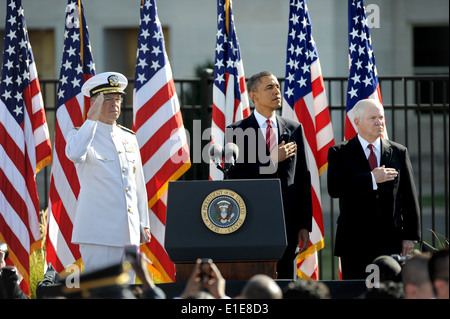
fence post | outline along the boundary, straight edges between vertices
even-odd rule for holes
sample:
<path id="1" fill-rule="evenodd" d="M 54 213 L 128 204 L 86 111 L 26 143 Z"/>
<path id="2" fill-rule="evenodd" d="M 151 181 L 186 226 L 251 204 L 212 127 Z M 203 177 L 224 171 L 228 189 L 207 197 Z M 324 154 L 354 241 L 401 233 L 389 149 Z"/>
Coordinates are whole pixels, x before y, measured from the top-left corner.
<path id="1" fill-rule="evenodd" d="M 203 130 L 210 126 L 209 108 L 212 94 L 210 87 L 208 83 L 210 78 L 212 77 L 214 72 L 213 69 L 206 68 L 201 71 L 200 88 L 201 115 L 202 125 L 202 130 Z"/>

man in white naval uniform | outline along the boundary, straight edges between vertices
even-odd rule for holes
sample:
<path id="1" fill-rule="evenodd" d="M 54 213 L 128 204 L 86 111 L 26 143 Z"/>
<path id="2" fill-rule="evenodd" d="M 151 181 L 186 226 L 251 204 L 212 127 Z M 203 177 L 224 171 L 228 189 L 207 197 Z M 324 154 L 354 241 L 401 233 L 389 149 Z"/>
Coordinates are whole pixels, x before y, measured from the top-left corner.
<path id="1" fill-rule="evenodd" d="M 148 202 L 139 148 L 135 134 L 131 131 L 115 123 L 120 114 L 123 90 L 128 84 L 127 79 L 121 73 L 107 72 L 97 75 L 86 81 L 82 88 L 83 94 L 91 97 L 91 106 L 87 114 L 86 122 L 79 128 L 75 128 L 67 135 L 66 154 L 69 159 L 74 162 L 80 183 L 80 189 L 73 229 L 72 242 L 78 244 L 86 272 L 91 272 L 121 262 L 124 254 L 124 246 L 129 244 L 134 245 L 150 241 L 150 229 L 148 213 Z"/>

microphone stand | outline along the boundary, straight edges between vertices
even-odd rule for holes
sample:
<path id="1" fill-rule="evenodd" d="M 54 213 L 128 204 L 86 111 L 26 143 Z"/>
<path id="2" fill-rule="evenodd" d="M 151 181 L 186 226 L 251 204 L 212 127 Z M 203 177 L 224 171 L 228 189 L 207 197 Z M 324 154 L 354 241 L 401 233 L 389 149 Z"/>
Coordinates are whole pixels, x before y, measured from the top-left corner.
<path id="1" fill-rule="evenodd" d="M 221 166 L 221 163 L 216 163 L 216 167 L 224 174 L 224 178 L 225 180 L 229 179 L 229 173 L 235 166 L 234 161 L 231 163 L 225 163 L 224 167 Z"/>

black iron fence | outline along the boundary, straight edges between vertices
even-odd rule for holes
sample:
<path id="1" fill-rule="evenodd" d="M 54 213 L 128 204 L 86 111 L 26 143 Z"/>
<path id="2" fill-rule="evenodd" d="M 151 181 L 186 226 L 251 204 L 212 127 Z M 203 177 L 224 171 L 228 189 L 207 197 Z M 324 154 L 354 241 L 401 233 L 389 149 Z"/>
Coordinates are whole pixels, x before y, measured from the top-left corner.
<path id="1" fill-rule="evenodd" d="M 381 89 L 389 138 L 407 146 L 409 150 L 414 170 L 421 211 L 422 231 L 425 241 L 435 247 L 440 247 L 449 237 L 449 170 L 449 149 L 448 145 L 449 131 L 449 75 L 440 76 L 396 76 L 379 78 Z M 182 79 L 175 79 L 176 88 L 191 149 L 191 158 L 201 159 L 201 154 L 195 154 L 209 143 L 209 138 L 203 138 L 200 147 L 193 148 L 193 131 L 198 129 L 202 132 L 210 127 L 212 110 L 212 89 L 213 79 L 210 71 L 206 70 L 200 78 Z M 320 277 L 325 280 L 338 279 L 337 260 L 333 255 L 335 225 L 338 214 L 338 202 L 328 196 L 326 182 L 326 172 L 321 177 L 322 206 L 324 218 L 325 248 L 319 252 Z M 324 79 L 335 141 L 343 141 L 345 117 L 345 107 L 347 91 L 347 77 L 329 77 Z M 40 80 L 52 142 L 53 138 L 56 109 L 57 80 Z M 41 209 L 46 209 L 48 202 L 48 194 L 50 179 L 51 166 L 47 166 L 37 177 Z M 180 178 L 190 180 L 208 179 L 209 174 L 207 162 L 193 161 L 191 169 Z M 121 124 L 131 128 L 133 115 L 132 108 L 132 94 L 133 80 L 131 79 L 128 91 L 123 104 L 122 114 L 119 120 Z M 285 79 L 279 79 L 282 86 Z"/>

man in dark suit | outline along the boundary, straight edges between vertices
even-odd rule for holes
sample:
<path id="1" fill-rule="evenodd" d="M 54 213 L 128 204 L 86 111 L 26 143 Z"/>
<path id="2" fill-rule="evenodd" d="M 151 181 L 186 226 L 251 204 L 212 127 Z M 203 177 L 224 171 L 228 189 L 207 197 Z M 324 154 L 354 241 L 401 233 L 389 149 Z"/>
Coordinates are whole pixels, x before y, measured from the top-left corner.
<path id="1" fill-rule="evenodd" d="M 269 72 L 264 71 L 254 75 L 248 81 L 249 96 L 255 104 L 255 110 L 250 116 L 229 126 L 226 130 L 226 140 L 235 142 L 239 148 L 239 156 L 234 168 L 229 172 L 228 179 L 256 179 L 279 178 L 281 185 L 288 246 L 277 266 L 278 278 L 293 279 L 295 271 L 294 264 L 297 246 L 301 245 L 299 253 L 306 250 L 310 241 L 309 236 L 312 226 L 311 178 L 307 162 L 304 144 L 304 135 L 302 125 L 275 114 L 276 110 L 281 108 L 281 97 L 280 86 L 276 77 Z"/>
<path id="2" fill-rule="evenodd" d="M 330 148 L 328 154 L 328 190 L 330 197 L 339 198 L 340 214 L 337 221 L 337 228 L 334 254 L 341 257 L 342 279 L 364 279 L 370 274 L 366 272 L 366 267 L 377 257 L 381 255 L 401 254 L 406 255 L 410 253 L 414 247 L 414 241 L 420 240 L 421 236 L 419 214 L 419 207 L 413 175 L 413 171 L 407 148 L 399 144 L 381 137 L 385 127 L 385 123 L 383 106 L 377 100 L 365 99 L 358 102 L 354 107 L 354 122 L 358 131 L 358 135 L 353 138 Z"/>

